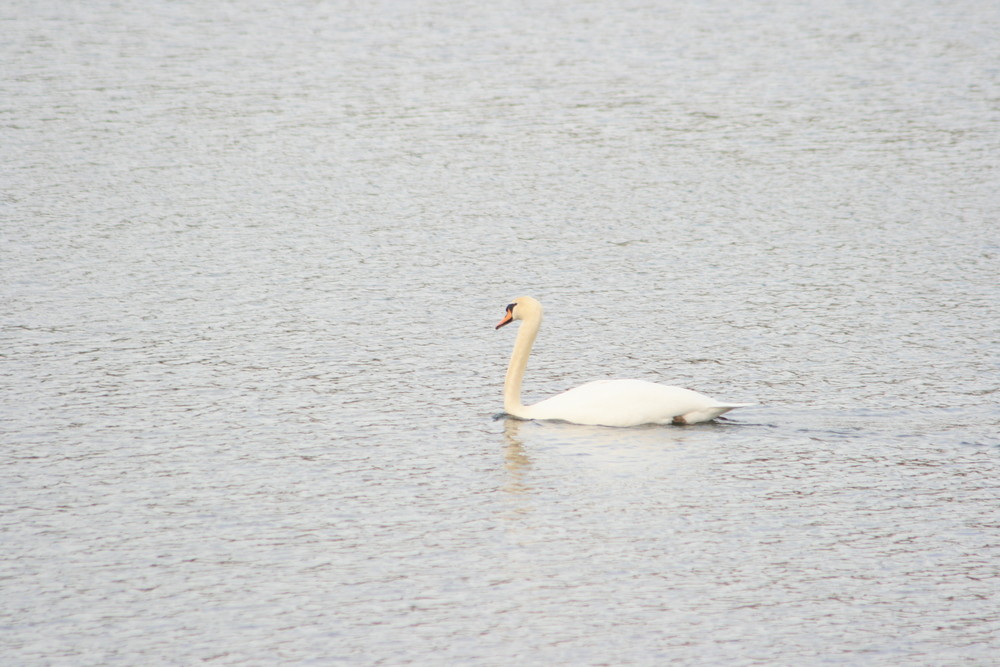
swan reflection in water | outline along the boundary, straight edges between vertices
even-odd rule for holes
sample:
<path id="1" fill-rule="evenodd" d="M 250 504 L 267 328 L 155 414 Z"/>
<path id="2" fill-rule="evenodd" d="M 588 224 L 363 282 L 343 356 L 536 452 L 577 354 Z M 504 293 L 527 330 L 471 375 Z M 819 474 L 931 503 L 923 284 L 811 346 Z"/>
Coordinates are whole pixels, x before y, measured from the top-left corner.
<path id="1" fill-rule="evenodd" d="M 521 387 L 529 356 L 543 319 L 543 309 L 538 301 L 530 297 L 520 297 L 507 306 L 504 318 L 496 325 L 497 329 L 519 319 L 521 323 L 506 374 L 504 386 L 504 411 L 510 415 L 524 419 L 559 420 L 576 424 L 627 427 L 649 424 L 688 424 L 710 421 L 730 410 L 752 404 L 722 402 L 691 390 L 634 379 L 600 380 L 587 383 L 529 406 L 521 403 Z"/>
<path id="2" fill-rule="evenodd" d="M 626 470 L 645 471 L 651 466 L 674 466 L 675 457 L 688 445 L 715 438 L 712 433 L 732 426 L 727 424 L 709 425 L 709 429 L 682 429 L 653 425 L 625 429 L 572 424 L 564 422 L 540 422 L 524 420 L 507 415 L 497 415 L 497 420 L 503 419 L 502 446 L 506 476 L 505 490 L 517 493 L 531 492 L 531 478 L 540 465 L 548 469 L 553 462 L 560 474 L 572 474 L 571 470 L 621 471 Z"/>
<path id="3" fill-rule="evenodd" d="M 503 488 L 512 493 L 525 493 L 528 489 L 525 483 L 525 476 L 532 466 L 532 462 L 525 450 L 522 439 L 518 436 L 523 423 L 523 421 L 515 418 L 508 417 L 504 418 L 504 466 L 509 478 Z"/>

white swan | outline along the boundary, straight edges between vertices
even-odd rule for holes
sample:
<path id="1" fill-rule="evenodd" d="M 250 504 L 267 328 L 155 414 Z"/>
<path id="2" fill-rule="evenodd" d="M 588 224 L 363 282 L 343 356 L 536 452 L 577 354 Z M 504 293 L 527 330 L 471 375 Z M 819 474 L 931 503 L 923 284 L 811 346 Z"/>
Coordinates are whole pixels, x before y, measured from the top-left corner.
<path id="1" fill-rule="evenodd" d="M 530 297 L 520 297 L 507 306 L 504 318 L 496 325 L 498 329 L 515 320 L 522 320 L 507 370 L 504 387 L 504 411 L 520 419 L 559 420 L 578 424 L 626 427 L 647 424 L 689 424 L 711 420 L 732 409 L 753 404 L 720 402 L 705 395 L 687 389 L 634 379 L 600 380 L 587 383 L 529 406 L 521 404 L 521 387 L 529 356 L 542 321 L 543 309 L 538 301 Z"/>

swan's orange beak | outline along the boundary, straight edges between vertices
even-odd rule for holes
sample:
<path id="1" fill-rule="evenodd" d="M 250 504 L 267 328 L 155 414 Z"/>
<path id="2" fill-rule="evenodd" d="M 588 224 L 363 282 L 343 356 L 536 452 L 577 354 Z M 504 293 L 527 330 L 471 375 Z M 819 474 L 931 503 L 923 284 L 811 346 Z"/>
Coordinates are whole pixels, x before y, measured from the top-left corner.
<path id="1" fill-rule="evenodd" d="M 503 319 L 496 325 L 495 329 L 498 329 L 510 323 L 513 319 L 512 313 L 509 308 Z"/>

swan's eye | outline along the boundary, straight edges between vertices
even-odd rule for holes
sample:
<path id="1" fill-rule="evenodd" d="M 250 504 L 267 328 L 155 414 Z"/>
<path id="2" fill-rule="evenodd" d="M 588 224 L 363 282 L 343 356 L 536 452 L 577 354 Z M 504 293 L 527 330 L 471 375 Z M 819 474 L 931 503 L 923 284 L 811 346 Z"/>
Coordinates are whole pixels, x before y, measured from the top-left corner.
<path id="1" fill-rule="evenodd" d="M 506 306 L 506 312 L 511 314 L 514 308 L 517 304 L 515 303 L 511 303 Z"/>

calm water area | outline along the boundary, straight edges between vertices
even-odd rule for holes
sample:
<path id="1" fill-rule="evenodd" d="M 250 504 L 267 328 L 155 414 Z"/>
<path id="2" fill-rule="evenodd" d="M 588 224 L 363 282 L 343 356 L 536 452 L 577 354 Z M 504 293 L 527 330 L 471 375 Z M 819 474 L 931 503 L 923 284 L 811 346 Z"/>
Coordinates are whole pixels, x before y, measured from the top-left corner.
<path id="1" fill-rule="evenodd" d="M 3 665 L 999 665 L 1000 640 L 1000 4 L 993 0 L 529 1 L 355 0 L 6 0 L 0 7 L 0 648 Z M 714 424 L 619 429 L 512 420 L 502 415 L 502 382 L 516 327 L 494 330 L 508 302 L 524 293 L 543 301 L 547 314 L 524 383 L 529 402 L 598 377 L 634 377 L 693 388 L 724 400 L 755 403 Z"/>

